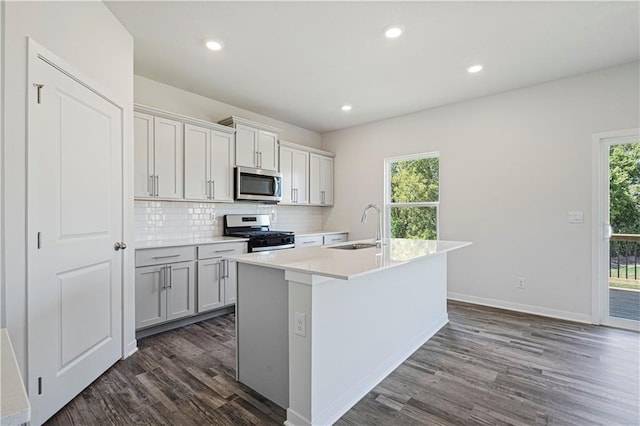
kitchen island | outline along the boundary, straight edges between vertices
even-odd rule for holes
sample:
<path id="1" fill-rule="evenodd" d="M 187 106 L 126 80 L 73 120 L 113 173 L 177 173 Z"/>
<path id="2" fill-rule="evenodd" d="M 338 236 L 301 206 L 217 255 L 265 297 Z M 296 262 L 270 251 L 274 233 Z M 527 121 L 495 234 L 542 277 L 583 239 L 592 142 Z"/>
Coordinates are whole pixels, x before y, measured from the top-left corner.
<path id="1" fill-rule="evenodd" d="M 237 342 L 237 379 L 287 410 L 287 425 L 331 425 L 448 322 L 446 306 L 447 252 L 470 245 L 466 242 L 387 239 L 382 246 L 352 250 L 328 247 L 314 247 L 228 256 L 237 263 L 238 280 L 236 314 Z"/>

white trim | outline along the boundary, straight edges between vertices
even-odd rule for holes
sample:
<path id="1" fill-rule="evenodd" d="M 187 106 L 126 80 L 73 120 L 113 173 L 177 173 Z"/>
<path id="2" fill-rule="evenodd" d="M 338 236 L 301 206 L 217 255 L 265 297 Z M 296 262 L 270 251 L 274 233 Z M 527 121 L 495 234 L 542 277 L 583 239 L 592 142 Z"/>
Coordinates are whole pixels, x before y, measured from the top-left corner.
<path id="1" fill-rule="evenodd" d="M 5 33 L 5 2 L 3 0 L 0 4 L 0 102 L 0 254 L 0 293 L 0 328 L 6 327 L 6 310 L 5 306 L 6 294 L 5 263 L 5 241 L 4 220 L 5 188 L 4 165 L 5 157 L 4 153 L 5 147 L 5 96 L 6 92 L 5 87 Z"/>
<path id="2" fill-rule="evenodd" d="M 597 133 L 592 135 L 592 276 L 592 311 L 591 320 L 593 324 L 601 324 L 624 328 L 636 329 L 638 323 L 634 321 L 624 320 L 610 317 L 608 313 L 609 299 L 608 288 L 602 284 L 607 280 L 607 271 L 604 267 L 603 259 L 607 259 L 609 255 L 609 247 L 604 237 L 604 226 L 609 220 L 609 212 L 608 199 L 609 147 L 613 145 L 636 142 L 640 136 L 640 128 L 632 128 L 623 130 Z"/>
<path id="3" fill-rule="evenodd" d="M 281 129 L 271 126 L 235 116 L 231 116 L 227 118 L 219 121 L 218 124 L 235 128 L 236 124 L 240 124 L 251 127 L 275 133 L 281 133 Z"/>
<path id="4" fill-rule="evenodd" d="M 586 314 L 572 312 L 545 308 L 537 306 L 521 304 L 500 300 L 449 292 L 447 296 L 448 299 L 458 301 L 481 305 L 513 311 L 553 318 L 589 324 L 592 323 L 591 317 Z"/>
<path id="5" fill-rule="evenodd" d="M 219 124 L 171 112 L 140 104 L 134 104 L 134 111 L 179 121 L 197 126 L 204 127 L 214 130 L 230 134 L 233 134 L 237 131 L 233 128 Z"/>
<path id="6" fill-rule="evenodd" d="M 335 400 L 333 404 L 313 418 L 312 424 L 323 425 L 330 425 L 337 421 L 390 374 L 411 356 L 416 351 L 428 341 L 449 322 L 447 313 L 436 321 L 434 326 L 425 330 L 418 336 L 398 350 L 389 358 L 397 360 L 381 371 L 374 371 L 354 385 L 339 399 Z M 288 424 L 298 426 L 306 425 L 306 423 L 297 424 L 287 417 Z"/>
<path id="7" fill-rule="evenodd" d="M 317 154 L 322 155 L 328 157 L 335 157 L 335 153 L 327 151 L 322 150 L 315 148 L 290 142 L 283 140 L 279 140 L 278 143 L 281 146 L 287 147 L 299 150 Z"/>

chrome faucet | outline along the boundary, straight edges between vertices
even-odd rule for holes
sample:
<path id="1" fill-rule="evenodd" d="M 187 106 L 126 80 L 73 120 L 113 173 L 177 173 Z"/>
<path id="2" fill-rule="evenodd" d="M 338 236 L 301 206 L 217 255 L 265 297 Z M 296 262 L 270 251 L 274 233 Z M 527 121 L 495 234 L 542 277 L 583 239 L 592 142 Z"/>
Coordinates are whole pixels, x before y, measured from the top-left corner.
<path id="1" fill-rule="evenodd" d="M 361 223 L 367 223 L 367 214 L 368 210 L 372 208 L 377 211 L 377 228 L 376 232 L 375 241 L 376 247 L 380 248 L 382 244 L 382 229 L 381 210 L 374 204 L 370 204 L 366 206 L 361 219 Z"/>

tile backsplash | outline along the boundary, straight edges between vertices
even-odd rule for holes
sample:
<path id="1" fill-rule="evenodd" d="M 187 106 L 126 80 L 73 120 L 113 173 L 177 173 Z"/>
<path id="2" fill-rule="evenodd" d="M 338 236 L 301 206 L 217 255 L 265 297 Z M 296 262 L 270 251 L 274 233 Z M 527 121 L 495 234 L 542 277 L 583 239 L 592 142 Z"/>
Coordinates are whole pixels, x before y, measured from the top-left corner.
<path id="1" fill-rule="evenodd" d="M 285 206 L 248 203 L 209 203 L 187 202 L 153 201 L 135 201 L 135 237 L 137 241 L 143 241 L 163 239 L 198 238 L 223 235 L 223 218 L 225 214 L 271 214 L 272 229 L 288 231 L 299 233 L 317 231 L 322 229 L 322 207 Z"/>

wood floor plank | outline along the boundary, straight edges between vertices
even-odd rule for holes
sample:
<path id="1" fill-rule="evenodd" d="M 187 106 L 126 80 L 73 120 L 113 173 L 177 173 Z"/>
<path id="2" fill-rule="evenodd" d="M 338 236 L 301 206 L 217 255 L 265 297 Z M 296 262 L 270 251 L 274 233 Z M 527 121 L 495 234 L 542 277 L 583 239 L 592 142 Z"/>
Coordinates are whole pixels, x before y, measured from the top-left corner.
<path id="1" fill-rule="evenodd" d="M 449 302 L 449 323 L 343 416 L 335 425 L 408 425 L 571 425 L 640 426 L 640 334 L 606 327 L 598 327 L 456 302 Z M 79 425 L 280 425 L 286 418 L 285 410 L 235 380 L 235 317 L 233 313 L 139 340 L 139 352 L 115 365 L 46 423 L 58 426 Z"/>

